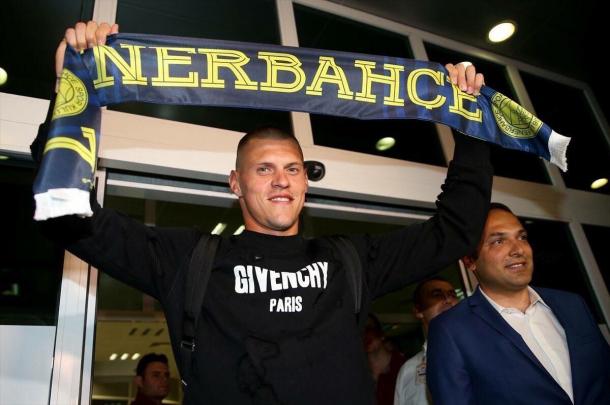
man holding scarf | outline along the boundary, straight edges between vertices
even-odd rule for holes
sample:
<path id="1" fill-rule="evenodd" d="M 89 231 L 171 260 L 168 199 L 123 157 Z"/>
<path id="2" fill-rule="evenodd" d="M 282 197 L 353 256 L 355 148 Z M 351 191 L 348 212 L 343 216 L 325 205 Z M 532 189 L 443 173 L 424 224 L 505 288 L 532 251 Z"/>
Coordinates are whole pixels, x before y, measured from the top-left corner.
<path id="1" fill-rule="evenodd" d="M 348 274 L 336 251 L 325 238 L 306 239 L 299 235 L 299 216 L 304 205 L 308 184 L 302 151 L 295 137 L 273 128 L 262 128 L 246 134 L 238 144 L 236 165 L 229 178 L 230 188 L 238 198 L 246 229 L 241 235 L 221 239 L 214 261 L 197 326 L 191 373 L 186 379 L 184 404 L 374 404 L 374 392 L 360 338 L 361 330 L 354 312 L 354 299 L 347 280 Z M 474 249 L 483 227 L 490 198 L 492 175 L 488 146 L 483 142 L 464 136 L 456 136 L 455 154 L 437 202 L 437 213 L 426 222 L 386 234 L 371 236 L 349 236 L 362 264 L 362 314 L 373 299 L 433 274 Z M 93 202 L 93 217 L 66 216 L 45 221 L 43 226 L 47 234 L 78 256 L 112 276 L 158 299 L 163 306 L 175 354 L 179 353 L 185 290 L 185 278 L 193 250 L 202 235 L 198 230 L 151 228 Z M 56 55 L 56 70 L 59 77 L 63 64 L 63 54 L 68 44 L 79 51 L 105 42 L 106 36 L 118 32 L 118 26 L 91 22 L 68 29 Z M 446 65 L 451 81 L 470 94 L 479 94 L 484 77 L 466 64 Z"/>

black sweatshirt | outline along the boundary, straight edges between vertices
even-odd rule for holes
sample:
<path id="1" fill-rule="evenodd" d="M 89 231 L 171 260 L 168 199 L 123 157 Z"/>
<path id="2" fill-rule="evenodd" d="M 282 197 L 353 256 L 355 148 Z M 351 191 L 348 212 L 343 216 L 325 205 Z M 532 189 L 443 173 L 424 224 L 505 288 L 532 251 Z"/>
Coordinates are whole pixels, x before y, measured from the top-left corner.
<path id="1" fill-rule="evenodd" d="M 353 298 L 343 268 L 323 239 L 306 239 L 301 236 L 277 237 L 247 231 L 240 235 L 222 239 L 215 260 L 197 329 L 193 379 L 185 389 L 185 404 L 374 404 L 373 383 L 369 373 L 358 326 L 353 311 Z M 456 139 L 455 159 L 449 167 L 446 181 L 437 202 L 437 213 L 428 221 L 386 234 L 371 236 L 350 236 L 360 255 L 364 273 L 364 309 L 372 299 L 433 274 L 459 258 L 474 251 L 485 222 L 490 197 L 492 176 L 488 146 L 482 142 L 459 135 Z M 110 275 L 158 299 L 164 308 L 175 356 L 178 361 L 185 291 L 185 277 L 192 251 L 201 234 L 194 229 L 148 227 L 110 209 L 103 209 L 97 206 L 92 218 L 65 217 L 47 221 L 43 226 L 49 236 L 61 242 L 73 253 Z"/>

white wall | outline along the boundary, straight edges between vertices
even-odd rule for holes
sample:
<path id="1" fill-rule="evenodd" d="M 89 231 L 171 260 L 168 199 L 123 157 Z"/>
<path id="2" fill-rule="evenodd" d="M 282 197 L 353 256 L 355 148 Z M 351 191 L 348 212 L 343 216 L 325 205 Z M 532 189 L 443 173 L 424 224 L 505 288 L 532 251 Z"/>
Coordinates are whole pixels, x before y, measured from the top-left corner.
<path id="1" fill-rule="evenodd" d="M 56 328 L 52 326 L 34 326 L 0 325 L 0 404 L 29 405 L 38 405 L 48 403 L 51 378 L 55 334 Z"/>

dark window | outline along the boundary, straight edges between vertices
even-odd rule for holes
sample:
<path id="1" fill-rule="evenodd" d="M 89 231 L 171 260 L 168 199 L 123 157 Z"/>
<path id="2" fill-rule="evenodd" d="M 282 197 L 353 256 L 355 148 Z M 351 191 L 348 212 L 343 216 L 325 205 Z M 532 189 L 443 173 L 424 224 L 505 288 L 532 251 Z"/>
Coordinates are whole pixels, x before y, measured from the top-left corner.
<path id="1" fill-rule="evenodd" d="M 608 141 L 604 136 L 596 120 L 583 91 L 575 88 L 522 72 L 522 77 L 536 111 L 537 116 L 559 133 L 572 138 L 568 150 L 567 156 L 569 168 L 568 172 L 562 174 L 564 180 L 567 187 L 606 194 L 610 194 L 610 186 L 607 185 L 596 190 L 592 190 L 590 186 L 593 181 L 600 178 L 610 178 L 610 169 L 607 164 L 610 154 Z"/>
<path id="2" fill-rule="evenodd" d="M 63 265 L 63 249 L 58 248 L 40 234 L 37 224 L 33 221 L 34 203 L 32 195 L 32 183 L 34 179 L 34 169 L 26 163 L 18 162 L 9 163 L 13 159 L 0 164 L 0 187 L 3 196 L 0 200 L 0 212 L 2 229 L 5 233 L 0 250 L 0 318 L 0 324 L 27 325 L 56 325 L 57 301 Z"/>
<path id="3" fill-rule="evenodd" d="M 6 84 L 0 87 L 0 91 L 13 94 L 48 99 L 53 91 L 55 83 L 54 60 L 55 51 L 67 27 L 73 26 L 77 21 L 86 21 L 91 19 L 94 0 L 55 0 L 51 2 L 44 0 L 31 0 L 27 1 L 9 0 L 3 0 L 1 5 L 0 20 L 0 66 L 7 71 L 8 77 Z"/>
<path id="4" fill-rule="evenodd" d="M 584 298 L 598 323 L 604 323 L 603 318 L 592 291 L 583 265 L 581 261 L 567 224 L 553 221 L 522 219 L 525 227 L 528 231 L 529 240 L 534 254 L 534 271 L 532 283 L 533 286 L 553 288 L 577 293 Z"/>
<path id="5" fill-rule="evenodd" d="M 130 32 L 227 40 L 275 44 L 280 44 L 275 5 L 271 0 L 256 1 L 238 0 L 228 3 L 209 1 L 192 0 L 177 2 L 170 2 L 159 0 L 133 0 L 118 2 L 117 13 L 117 21 L 122 32 Z M 138 103 L 128 103 L 110 107 L 114 110 L 172 120 L 245 132 L 261 126 L 272 125 L 291 132 L 290 114 L 285 112 L 216 107 L 202 107 L 171 105 L 162 105 Z"/>
<path id="6" fill-rule="evenodd" d="M 496 145 L 491 145 L 491 159 L 496 175 L 541 183 L 550 184 L 546 169 L 541 159 L 534 155 L 523 152 L 501 148 Z M 463 61 L 471 61 L 476 67 L 478 72 L 484 73 L 485 83 L 495 90 L 518 102 L 518 100 L 507 74 L 505 67 L 485 60 L 434 45 L 426 43 L 426 49 L 429 60 L 445 64 L 449 62 L 456 63 Z"/>
<path id="7" fill-rule="evenodd" d="M 610 228 L 601 226 L 587 225 L 583 225 L 583 229 L 591 248 L 607 288 L 610 292 L 610 252 L 608 249 L 608 241 L 610 241 Z"/>
<path id="8" fill-rule="evenodd" d="M 445 161 L 434 124 L 429 122 L 410 120 L 359 120 L 348 118 L 310 114 L 315 144 L 376 155 L 443 166 Z M 295 4 L 295 15 L 300 47 L 324 49 L 407 58 L 414 58 L 406 37 Z M 397 144 L 389 150 L 379 152 L 375 147 L 377 141 L 384 137 L 393 137 Z"/>

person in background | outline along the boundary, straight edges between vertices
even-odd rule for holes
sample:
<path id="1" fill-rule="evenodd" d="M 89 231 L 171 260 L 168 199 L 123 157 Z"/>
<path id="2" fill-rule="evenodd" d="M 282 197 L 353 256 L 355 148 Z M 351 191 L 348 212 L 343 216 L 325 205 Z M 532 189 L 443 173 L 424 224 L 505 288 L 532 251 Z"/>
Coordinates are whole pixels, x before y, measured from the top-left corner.
<path id="1" fill-rule="evenodd" d="M 158 405 L 162 404 L 162 400 L 168 396 L 169 392 L 169 383 L 170 377 L 168 359 L 164 354 L 148 353 L 141 358 L 137 364 L 135 382 L 138 389 L 136 397 L 134 401 L 130 405 Z"/>
<path id="2" fill-rule="evenodd" d="M 405 361 L 404 355 L 392 347 L 386 340 L 381 324 L 376 316 L 371 313 L 368 317 L 365 327 L 363 342 L 367 356 L 370 370 L 376 386 L 376 405 L 391 405 L 393 402 L 393 394 L 397 376 L 401 366 Z"/>
<path id="3" fill-rule="evenodd" d="M 427 338 L 430 321 L 439 315 L 455 306 L 459 302 L 454 288 L 446 279 L 437 276 L 425 280 L 419 283 L 415 289 L 413 295 L 415 317 L 421 321 L 424 335 Z M 421 351 L 406 361 L 400 370 L 397 378 L 394 399 L 394 405 L 429 405 L 431 402 L 426 383 L 426 356 L 427 342 L 425 342 Z"/>

